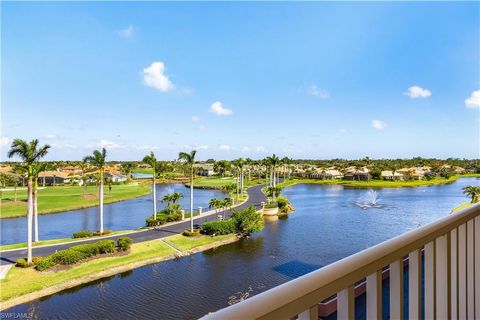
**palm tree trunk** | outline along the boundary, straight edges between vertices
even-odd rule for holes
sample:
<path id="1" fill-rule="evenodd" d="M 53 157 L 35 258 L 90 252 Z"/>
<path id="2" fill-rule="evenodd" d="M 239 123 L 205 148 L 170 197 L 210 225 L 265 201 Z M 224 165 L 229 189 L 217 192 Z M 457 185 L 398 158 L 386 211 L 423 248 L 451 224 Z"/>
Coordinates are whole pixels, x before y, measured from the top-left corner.
<path id="1" fill-rule="evenodd" d="M 33 193 L 33 205 L 34 225 L 34 242 L 38 242 L 39 240 L 39 235 L 38 216 L 38 190 L 36 186 L 35 189 Z"/>
<path id="2" fill-rule="evenodd" d="M 153 187 L 152 185 L 153 191 L 153 214 L 155 221 L 156 219 L 157 212 L 156 205 L 156 192 L 155 175 L 155 168 L 153 171 Z"/>
<path id="3" fill-rule="evenodd" d="M 33 211 L 33 179 L 32 177 L 28 177 L 27 190 L 28 188 L 28 205 L 27 226 L 27 262 L 30 263 L 32 262 L 32 233 Z"/>
<path id="4" fill-rule="evenodd" d="M 102 235 L 104 231 L 103 226 L 103 200 L 104 190 L 104 186 L 103 169 L 101 169 L 100 172 L 100 190 L 99 194 L 100 210 L 100 232 Z"/>
<path id="5" fill-rule="evenodd" d="M 45 178 L 45 173 L 44 171 L 43 179 L 43 183 L 42 184 L 44 188 L 46 183 Z"/>
<path id="6" fill-rule="evenodd" d="M 192 166 L 190 174 L 190 231 L 193 232 L 193 166 Z"/>
<path id="7" fill-rule="evenodd" d="M 17 187 L 15 184 L 14 189 L 14 202 L 18 201 L 17 200 Z"/>

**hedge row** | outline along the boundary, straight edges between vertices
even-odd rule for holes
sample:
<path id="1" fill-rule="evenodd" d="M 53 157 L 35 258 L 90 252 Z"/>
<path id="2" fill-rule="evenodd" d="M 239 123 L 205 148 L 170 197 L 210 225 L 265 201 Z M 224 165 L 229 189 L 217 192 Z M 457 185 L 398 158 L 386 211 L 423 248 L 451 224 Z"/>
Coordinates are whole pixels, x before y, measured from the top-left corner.
<path id="1" fill-rule="evenodd" d="M 157 214 L 157 216 L 155 220 L 153 216 L 148 217 L 146 220 L 146 224 L 148 227 L 159 226 L 164 224 L 168 222 L 181 221 L 182 219 L 182 215 L 181 213 L 177 213 L 169 214 L 159 213 L 161 214 Z"/>
<path id="2" fill-rule="evenodd" d="M 115 240 L 101 240 L 91 244 L 85 244 L 74 246 L 68 249 L 62 250 L 44 258 L 39 258 L 37 257 L 33 259 L 33 263 L 29 264 L 25 259 L 18 259 L 16 265 L 20 267 L 29 267 L 36 264 L 36 270 L 42 271 L 46 270 L 56 265 L 70 265 L 93 256 L 100 254 L 112 253 L 116 251 Z M 118 251 L 125 251 L 129 249 L 132 243 L 132 239 L 127 237 L 122 237 L 117 240 Z"/>
<path id="3" fill-rule="evenodd" d="M 202 225 L 201 229 L 202 233 L 209 235 L 222 235 L 231 234 L 236 232 L 236 227 L 234 222 L 231 218 L 230 220 L 220 221 L 216 221 L 206 222 Z"/>
<path id="4" fill-rule="evenodd" d="M 95 231 L 95 232 L 87 230 L 82 230 L 77 232 L 73 234 L 73 238 L 83 238 L 96 236 L 107 235 L 113 232 L 109 229 L 105 229 L 102 234 L 100 231 Z"/>

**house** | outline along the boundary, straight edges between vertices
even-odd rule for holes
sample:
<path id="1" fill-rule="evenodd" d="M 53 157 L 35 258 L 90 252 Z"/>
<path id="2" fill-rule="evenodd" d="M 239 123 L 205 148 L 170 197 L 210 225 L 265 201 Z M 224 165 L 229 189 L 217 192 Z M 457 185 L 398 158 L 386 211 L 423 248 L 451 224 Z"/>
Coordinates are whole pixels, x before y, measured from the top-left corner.
<path id="1" fill-rule="evenodd" d="M 194 166 L 196 174 L 202 176 L 211 176 L 215 174 L 215 172 L 212 164 L 195 164 Z"/>
<path id="2" fill-rule="evenodd" d="M 319 179 L 329 180 L 334 179 L 339 179 L 343 178 L 343 174 L 339 171 L 334 169 L 326 169 L 316 168 L 314 173 L 310 174 L 310 178 Z"/>
<path id="3" fill-rule="evenodd" d="M 67 183 L 71 182 L 74 177 L 71 173 L 55 170 L 51 171 L 44 171 L 39 174 L 38 179 L 38 183 L 39 183 L 47 185 L 55 185 Z"/>
<path id="4" fill-rule="evenodd" d="M 403 173 L 402 175 L 401 173 L 394 171 L 390 171 L 386 170 L 388 171 L 381 171 L 381 178 L 385 180 L 398 180 L 403 181 L 404 179 Z"/>
<path id="5" fill-rule="evenodd" d="M 369 172 L 370 171 L 366 168 L 357 169 L 354 167 L 349 167 L 351 168 L 348 168 L 343 177 L 344 180 L 361 181 L 369 181 L 371 178 Z"/>
<path id="6" fill-rule="evenodd" d="M 112 182 L 124 182 L 128 180 L 127 177 L 119 173 L 110 172 L 106 172 L 105 174 L 105 178 L 110 179 L 111 179 Z"/>
<path id="7" fill-rule="evenodd" d="M 410 178 L 416 180 L 422 180 L 424 177 L 426 172 L 422 169 L 415 167 L 413 167 L 409 168 L 402 168 L 395 171 L 400 173 L 405 177 L 403 178 L 407 180 Z"/>

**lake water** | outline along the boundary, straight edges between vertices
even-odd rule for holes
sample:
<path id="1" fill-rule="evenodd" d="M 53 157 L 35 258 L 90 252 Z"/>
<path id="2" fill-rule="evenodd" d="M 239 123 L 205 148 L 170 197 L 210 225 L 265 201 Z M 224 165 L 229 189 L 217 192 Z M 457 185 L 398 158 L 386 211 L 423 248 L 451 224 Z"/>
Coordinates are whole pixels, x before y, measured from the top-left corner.
<path id="1" fill-rule="evenodd" d="M 99 230 L 99 207 L 92 207 L 84 209 L 74 210 L 62 213 L 43 215 L 39 215 L 39 236 L 41 240 L 71 237 L 73 233 L 82 230 Z M 152 214 L 153 201 L 152 194 L 129 200 L 109 204 L 104 206 L 104 229 L 123 230 L 135 229 L 145 226 L 145 219 Z M 27 242 L 26 225 L 27 221 L 25 216 L 20 218 L 0 219 L 1 229 L 1 245 L 14 243 Z M 189 189 L 182 184 L 156 184 L 157 200 L 157 211 L 166 206 L 166 204 L 160 201 L 164 195 L 176 191 L 181 192 L 184 196 L 181 200 L 181 205 L 185 208 L 189 208 Z M 208 204 L 211 198 L 224 198 L 226 194 L 218 190 L 210 190 L 196 189 L 194 193 L 194 209 L 198 209 L 198 207 L 208 208 Z"/>
<path id="2" fill-rule="evenodd" d="M 247 294 L 251 296 L 324 266 L 390 238 L 421 226 L 448 215 L 451 209 L 467 201 L 460 188 L 470 184 L 479 184 L 480 180 L 475 178 L 465 178 L 448 185 L 402 189 L 378 189 L 380 208 L 364 209 L 357 205 L 368 196 L 368 190 L 345 188 L 339 186 L 297 185 L 285 189 L 283 193 L 291 200 L 296 210 L 287 220 L 267 221 L 264 231 L 244 240 L 212 250 L 175 260 L 143 267 L 29 303 L 10 308 L 9 312 L 31 312 L 41 319 L 114 319 L 124 318 L 147 319 L 194 319 L 223 307 Z"/>

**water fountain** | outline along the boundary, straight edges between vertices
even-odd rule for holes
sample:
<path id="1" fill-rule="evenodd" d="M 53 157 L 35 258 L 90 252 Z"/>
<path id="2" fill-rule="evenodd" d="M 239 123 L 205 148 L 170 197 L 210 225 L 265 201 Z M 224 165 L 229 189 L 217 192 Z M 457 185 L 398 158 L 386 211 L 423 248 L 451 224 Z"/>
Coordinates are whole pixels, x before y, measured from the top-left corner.
<path id="1" fill-rule="evenodd" d="M 357 202 L 356 204 L 360 207 L 365 210 L 369 208 L 379 208 L 383 207 L 383 205 L 378 203 L 380 199 L 376 190 L 370 189 L 365 197 L 363 202 Z"/>

